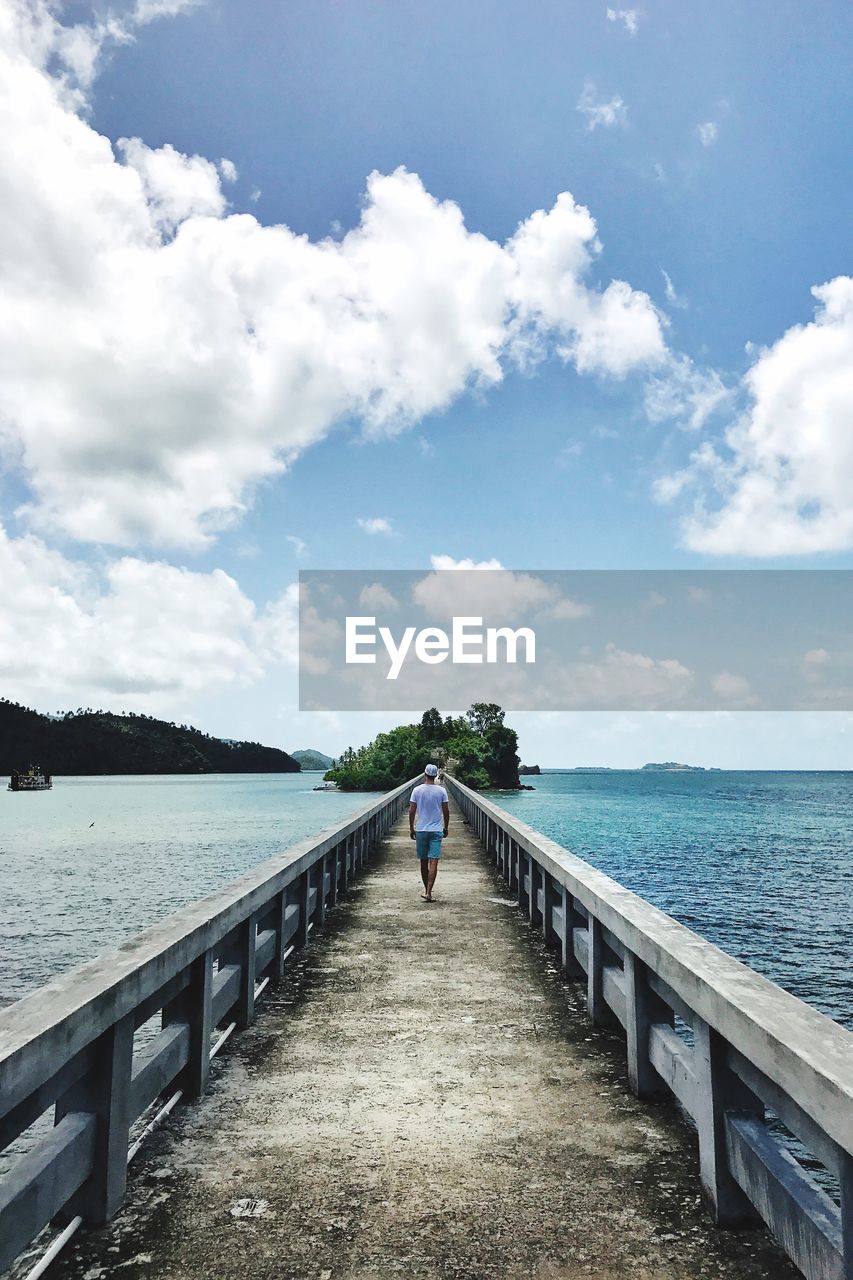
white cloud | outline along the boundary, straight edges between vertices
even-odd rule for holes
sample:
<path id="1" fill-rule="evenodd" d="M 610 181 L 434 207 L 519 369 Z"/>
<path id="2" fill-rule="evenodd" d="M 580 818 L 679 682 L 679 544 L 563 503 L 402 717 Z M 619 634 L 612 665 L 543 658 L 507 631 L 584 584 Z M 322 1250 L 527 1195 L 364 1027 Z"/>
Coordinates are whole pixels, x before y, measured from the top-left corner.
<path id="1" fill-rule="evenodd" d="M 359 517 L 356 522 L 359 528 L 369 535 L 390 535 L 393 531 L 392 521 L 385 517 L 371 517 L 369 518 Z"/>
<path id="2" fill-rule="evenodd" d="M 306 541 L 297 535 L 286 535 L 286 540 L 293 548 L 294 552 L 297 557 L 302 557 L 307 550 L 307 545 Z"/>
<path id="3" fill-rule="evenodd" d="M 559 672 L 549 673 L 555 692 L 555 702 L 562 706 L 611 709 L 617 707 L 656 710 L 683 704 L 694 686 L 694 674 L 676 658 L 657 659 L 643 653 L 627 651 L 611 643 L 606 645 L 603 654 L 598 660 L 569 663 Z"/>
<path id="4" fill-rule="evenodd" d="M 550 212 L 539 211 L 523 222 L 507 246 L 518 269 L 509 289 L 515 307 L 516 325 L 514 336 L 519 361 L 540 357 L 546 340 L 555 341 L 558 354 L 581 372 L 623 377 L 631 370 L 654 367 L 664 361 L 666 353 L 661 317 L 646 294 L 632 290 L 624 281 L 612 281 L 602 293 L 589 291 L 581 281 L 601 248 L 597 238 L 595 221 L 585 207 L 576 203 L 568 193 L 561 194 Z"/>
<path id="5" fill-rule="evenodd" d="M 213 162 L 127 138 L 118 152 L 86 122 L 78 99 L 44 69 L 70 34 L 41 8 L 42 25 L 24 19 L 14 0 L 0 0 L 0 121 L 7 143 L 0 158 L 0 270 L 5 286 L 0 321 L 0 442 L 32 492 L 23 513 L 34 528 L 122 546 L 202 546 L 246 511 L 258 483 L 276 475 L 341 421 L 356 419 L 373 436 L 397 432 L 473 388 L 498 384 L 510 362 L 530 364 L 552 352 L 584 373 L 617 377 L 655 365 L 666 351 L 659 316 L 647 295 L 615 280 L 601 290 L 586 282 L 600 248 L 592 215 L 564 192 L 550 211 L 536 211 L 504 245 L 467 230 L 458 205 L 433 199 L 415 174 L 370 175 L 360 223 L 339 239 L 313 242 L 283 226 L 263 226 L 251 214 L 230 215 Z M 156 14 L 148 7 L 137 11 L 137 22 Z"/>
<path id="6" fill-rule="evenodd" d="M 698 369 L 687 357 L 668 356 L 647 380 L 644 393 L 645 412 L 653 423 L 677 419 L 690 429 L 696 431 L 705 425 L 708 419 L 730 401 L 731 393 L 715 370 Z"/>
<path id="7" fill-rule="evenodd" d="M 137 25 L 144 25 L 163 17 L 173 17 L 188 11 L 199 6 L 205 0 L 136 0 L 136 4 L 132 14 L 132 22 Z"/>
<path id="8" fill-rule="evenodd" d="M 742 677 L 724 671 L 713 677 L 711 683 L 713 691 L 728 708 L 745 710 L 757 705 L 758 699 L 752 692 L 749 681 Z"/>
<path id="9" fill-rule="evenodd" d="M 808 650 L 804 656 L 803 660 L 806 666 L 817 667 L 826 665 L 830 660 L 830 654 L 826 649 L 822 648 Z"/>
<path id="10" fill-rule="evenodd" d="M 639 20 L 639 11 L 635 9 L 619 9 L 607 8 L 606 15 L 608 21 L 615 23 L 621 23 L 630 35 L 636 35 L 638 30 Z"/>
<path id="11" fill-rule="evenodd" d="M 116 144 L 126 166 L 136 171 L 141 181 L 147 208 L 157 231 L 171 234 L 181 222 L 194 217 L 219 217 L 225 212 L 226 202 L 220 186 L 220 174 L 214 164 L 200 156 L 186 157 L 168 144 L 158 149 L 150 149 L 138 139 L 120 138 Z"/>
<path id="12" fill-rule="evenodd" d="M 665 285 L 665 295 L 667 303 L 674 308 L 679 309 L 686 309 L 688 305 L 687 301 L 677 293 L 670 276 L 666 270 L 661 267 L 661 272 L 663 276 Z"/>
<path id="13" fill-rule="evenodd" d="M 229 158 L 221 158 L 218 163 L 218 167 L 223 179 L 230 183 L 236 182 L 239 175 L 235 164 Z"/>
<path id="14" fill-rule="evenodd" d="M 430 557 L 431 565 L 434 570 L 492 570 L 503 570 L 504 567 L 499 560 L 495 559 L 477 562 L 470 558 L 464 558 L 456 561 L 452 556 L 441 554 L 435 554 Z"/>
<path id="15" fill-rule="evenodd" d="M 530 574 L 508 570 L 496 559 L 478 562 L 469 559 L 457 560 L 445 555 L 432 555 L 431 562 L 434 571 L 416 582 L 412 590 L 413 601 L 430 617 L 481 616 L 489 623 L 506 623 L 545 617 L 569 621 L 587 616 L 591 611 L 588 605 L 563 596 L 555 585 Z M 447 571 L 458 571 L 458 576 L 448 575 Z"/>
<path id="16" fill-rule="evenodd" d="M 6 690 L 39 701 L 41 691 L 72 695 L 74 702 L 124 699 L 139 710 L 163 694 L 176 701 L 192 693 L 230 685 L 246 686 L 262 676 L 264 660 L 296 658 L 294 587 L 260 615 L 232 577 L 220 570 L 204 573 L 126 556 L 108 563 L 102 575 L 53 551 L 32 534 L 13 539 L 0 527 L 0 598 L 15 605 L 0 610 L 0 678 Z M 291 628 L 285 643 L 285 618 Z"/>
<path id="17" fill-rule="evenodd" d="M 715 448 L 709 441 L 693 453 L 689 466 L 672 478 L 674 493 L 696 485 L 699 496 L 683 527 L 685 542 L 693 549 L 713 554 L 767 556 L 804 554 L 853 548 L 853 436 L 849 427 L 853 416 L 853 277 L 839 277 L 812 290 L 818 304 L 813 322 L 791 327 L 775 344 L 761 351 L 743 381 L 750 406 L 725 432 L 723 443 Z"/>
<path id="18" fill-rule="evenodd" d="M 600 126 L 607 128 L 618 126 L 624 127 L 627 123 L 627 108 L 622 98 L 616 94 L 609 100 L 596 100 L 597 92 L 595 84 L 587 80 L 575 108 L 586 117 L 588 131 L 593 131 Z"/>
<path id="19" fill-rule="evenodd" d="M 380 583 L 374 583 L 361 589 L 359 596 L 359 604 L 363 609 L 384 612 L 396 610 L 399 606 L 397 601 L 391 592 Z"/>
<path id="20" fill-rule="evenodd" d="M 697 134 L 701 143 L 705 147 L 709 147 L 717 140 L 718 134 L 718 124 L 712 121 L 700 123 L 697 127 Z"/>

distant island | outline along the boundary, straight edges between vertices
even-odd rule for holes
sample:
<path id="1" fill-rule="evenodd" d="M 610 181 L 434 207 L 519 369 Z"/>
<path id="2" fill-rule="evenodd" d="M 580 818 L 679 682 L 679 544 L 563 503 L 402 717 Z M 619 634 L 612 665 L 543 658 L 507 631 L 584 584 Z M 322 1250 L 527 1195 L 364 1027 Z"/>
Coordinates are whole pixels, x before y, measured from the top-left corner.
<path id="1" fill-rule="evenodd" d="M 314 749 L 304 749 L 291 752 L 292 757 L 299 763 L 303 771 L 326 771 L 334 765 L 334 759 Z"/>
<path id="2" fill-rule="evenodd" d="M 213 773 L 299 773 L 301 764 L 285 751 L 257 743 L 217 739 L 189 725 L 177 725 L 148 716 L 81 709 L 50 717 L 5 699 L 0 699 L 0 776 L 36 763 L 53 775 L 190 774 Z"/>
<path id="3" fill-rule="evenodd" d="M 518 770 L 519 776 L 535 776 L 540 775 L 541 770 L 539 765 L 520 765 Z"/>
<path id="4" fill-rule="evenodd" d="M 642 766 L 641 771 L 670 772 L 702 772 L 706 771 L 704 767 L 685 764 L 677 762 L 664 762 L 660 763 L 648 763 Z"/>
<path id="5" fill-rule="evenodd" d="M 720 768 L 690 765 L 678 762 L 651 762 L 637 768 L 626 767 L 622 768 L 610 766 L 580 766 L 561 768 L 547 768 L 540 770 L 538 766 L 523 768 L 519 772 L 568 773 L 595 774 L 609 772 L 662 772 L 666 773 L 681 772 L 720 772 Z"/>

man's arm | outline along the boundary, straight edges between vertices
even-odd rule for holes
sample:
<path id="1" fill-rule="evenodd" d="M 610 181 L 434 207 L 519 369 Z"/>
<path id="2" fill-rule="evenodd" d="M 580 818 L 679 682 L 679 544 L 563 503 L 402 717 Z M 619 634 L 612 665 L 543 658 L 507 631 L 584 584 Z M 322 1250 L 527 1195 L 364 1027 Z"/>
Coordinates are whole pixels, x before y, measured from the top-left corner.
<path id="1" fill-rule="evenodd" d="M 450 814 L 448 801 L 442 802 L 443 824 L 444 829 L 443 832 L 444 837 L 447 837 L 449 828 L 449 820 Z"/>
<path id="2" fill-rule="evenodd" d="M 417 803 L 410 803 L 408 812 L 409 818 L 410 838 L 414 839 L 415 835 L 414 824 L 417 811 Z"/>

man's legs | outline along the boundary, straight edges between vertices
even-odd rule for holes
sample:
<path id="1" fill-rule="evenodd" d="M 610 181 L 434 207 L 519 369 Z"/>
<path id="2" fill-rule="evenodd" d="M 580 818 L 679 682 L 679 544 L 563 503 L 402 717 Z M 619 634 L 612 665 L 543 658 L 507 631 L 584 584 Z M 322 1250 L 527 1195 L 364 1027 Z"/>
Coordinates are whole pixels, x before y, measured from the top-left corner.
<path id="1" fill-rule="evenodd" d="M 425 891 L 428 887 L 428 860 L 425 856 L 419 859 L 421 875 Z"/>
<path id="2" fill-rule="evenodd" d="M 430 858 L 423 861 L 422 866 L 426 870 L 426 874 L 424 878 L 425 882 L 427 900 L 431 900 L 434 886 L 436 880 L 439 863 L 439 858 Z"/>

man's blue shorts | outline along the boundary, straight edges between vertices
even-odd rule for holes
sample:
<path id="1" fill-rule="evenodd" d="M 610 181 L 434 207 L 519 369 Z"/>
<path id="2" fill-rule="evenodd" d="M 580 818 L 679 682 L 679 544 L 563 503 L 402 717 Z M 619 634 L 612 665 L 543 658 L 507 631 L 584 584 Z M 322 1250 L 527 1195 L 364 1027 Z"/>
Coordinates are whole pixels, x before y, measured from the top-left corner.
<path id="1" fill-rule="evenodd" d="M 416 833 L 416 853 L 419 859 L 441 858 L 442 833 L 425 831 Z"/>

